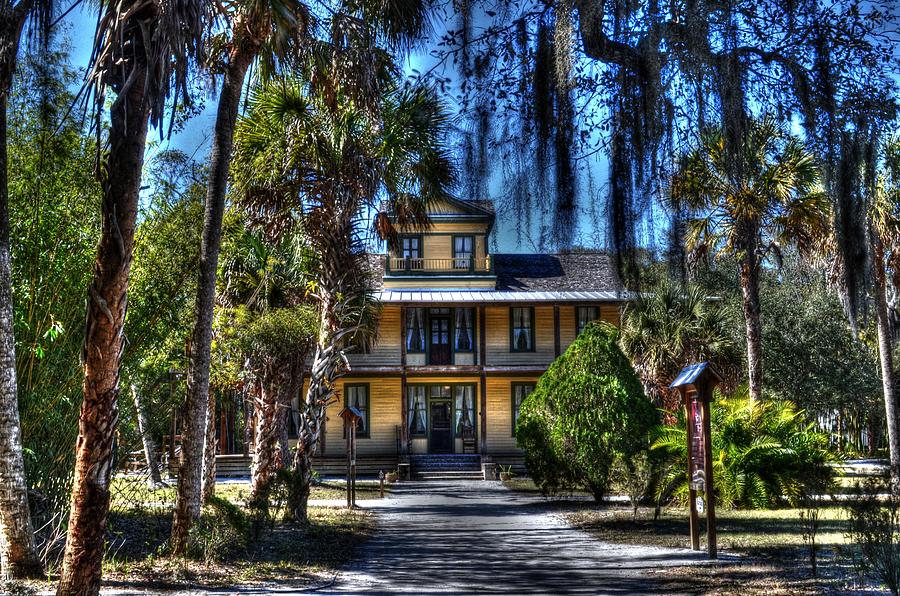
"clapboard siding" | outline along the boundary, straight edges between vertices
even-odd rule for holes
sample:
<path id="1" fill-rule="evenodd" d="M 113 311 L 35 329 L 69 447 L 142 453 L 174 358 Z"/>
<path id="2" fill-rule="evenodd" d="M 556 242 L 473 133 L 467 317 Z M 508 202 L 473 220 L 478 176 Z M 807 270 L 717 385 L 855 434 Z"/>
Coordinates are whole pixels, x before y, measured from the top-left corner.
<path id="1" fill-rule="evenodd" d="M 538 306 L 534 308 L 535 320 L 535 352 L 510 352 L 510 307 L 486 307 L 486 323 L 487 327 L 486 342 L 487 365 L 492 366 L 515 365 L 531 365 L 544 366 L 549 364 L 554 358 L 554 319 L 552 306 Z"/>
<path id="2" fill-rule="evenodd" d="M 621 322 L 622 308 L 619 304 L 604 304 L 600 306 L 600 316 L 601 320 L 608 322 L 617 326 L 620 326 Z"/>
<path id="3" fill-rule="evenodd" d="M 519 382 L 537 383 L 537 377 L 488 377 L 486 382 L 487 392 L 486 406 L 487 422 L 487 449 L 489 454 L 502 454 L 519 452 L 513 433 L 512 418 L 512 384 Z"/>
<path id="4" fill-rule="evenodd" d="M 358 384 L 365 383 L 369 384 L 369 419 L 370 427 L 369 438 L 358 438 L 357 452 L 359 456 L 396 455 L 396 429 L 401 423 L 401 381 L 397 378 L 353 378 L 339 380 L 337 384 L 338 400 L 329 406 L 326 427 L 326 456 L 336 456 L 346 452 L 346 440 L 343 432 L 342 421 L 339 414 L 344 404 L 344 396 L 343 389 L 344 383 Z"/>
<path id="5" fill-rule="evenodd" d="M 368 353 L 364 354 L 351 352 L 347 355 L 351 366 L 399 366 L 401 362 L 401 330 L 400 307 L 396 305 L 385 305 L 382 309 L 380 314 L 376 340 Z"/>
<path id="6" fill-rule="evenodd" d="M 451 251 L 452 249 L 452 235 L 425 235 L 423 239 L 423 252 L 422 257 L 425 259 L 448 259 L 452 257 Z"/>
<path id="7" fill-rule="evenodd" d="M 576 336 L 577 322 L 576 311 L 576 307 L 567 305 L 559 306 L 560 332 L 560 353 L 563 353 L 574 340 Z"/>

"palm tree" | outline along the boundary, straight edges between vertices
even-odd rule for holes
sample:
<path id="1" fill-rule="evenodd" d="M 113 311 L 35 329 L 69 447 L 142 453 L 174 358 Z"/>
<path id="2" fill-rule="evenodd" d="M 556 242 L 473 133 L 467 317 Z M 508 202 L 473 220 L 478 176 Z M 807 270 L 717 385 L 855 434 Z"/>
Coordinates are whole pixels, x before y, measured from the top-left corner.
<path id="1" fill-rule="evenodd" d="M 893 269 L 895 288 L 900 290 L 900 217 L 900 135 L 895 135 L 886 142 L 884 148 L 885 172 L 878 178 L 869 207 L 868 230 L 871 258 L 878 347 L 887 425 L 891 471 L 894 482 L 900 481 L 900 408 L 898 408 L 893 363 L 893 333 L 891 322 L 891 314 L 887 298 L 888 272 Z"/>
<path id="2" fill-rule="evenodd" d="M 726 138 L 721 129 L 706 130 L 701 134 L 699 146 L 682 158 L 671 184 L 669 199 L 673 208 L 687 215 L 686 247 L 694 256 L 731 255 L 738 259 L 742 294 L 742 308 L 746 327 L 750 399 L 762 399 L 763 378 L 759 286 L 760 267 L 768 257 L 778 257 L 781 244 L 794 243 L 802 250 L 810 249 L 827 230 L 829 208 L 826 196 L 819 186 L 820 173 L 814 157 L 773 118 L 751 122 L 748 127 L 738 154 L 726 149 Z M 740 160 L 738 168 L 731 162 Z"/>
<path id="3" fill-rule="evenodd" d="M 302 481 L 290 509 L 297 520 L 305 521 L 312 457 L 322 429 L 325 409 L 335 396 L 335 382 L 349 369 L 344 353 L 371 307 L 372 280 L 364 250 L 363 234 L 366 216 L 377 211 L 373 227 L 379 236 L 395 243 L 396 232 L 386 211 L 394 214 L 398 223 L 423 227 L 428 224 L 426 205 L 445 196 L 454 180 L 452 162 L 444 147 L 449 119 L 434 91 L 421 86 L 397 86 L 385 81 L 376 112 L 347 96 L 340 85 L 332 85 L 327 93 L 316 94 L 314 87 L 293 79 L 259 89 L 252 98 L 249 115 L 238 124 L 234 173 L 239 199 L 246 209 L 265 218 L 274 229 L 288 229 L 298 223 L 319 259 L 313 292 L 320 309 L 316 350 L 312 364 L 309 388 L 301 408 L 300 430 L 294 466 Z"/>
<path id="4" fill-rule="evenodd" d="M 200 271 L 189 367 L 185 425 L 182 446 L 184 457 L 181 471 L 172 534 L 172 551 L 178 553 L 184 550 L 189 529 L 200 512 L 201 459 L 209 382 L 210 343 L 215 297 L 217 260 L 221 241 L 221 229 L 236 119 L 245 76 L 252 63 L 259 61 L 262 80 L 268 80 L 279 60 L 293 61 L 315 45 L 308 36 L 312 25 L 312 11 L 300 0 L 237 0 L 223 5 L 224 17 L 230 33 L 219 37 L 215 45 L 222 48 L 224 79 L 219 101 L 210 160 L 210 171 L 203 234 Z M 380 0 L 364 0 L 360 2 L 335 2 L 335 8 L 326 7 L 332 14 L 332 30 L 348 40 L 374 27 L 385 39 L 396 44 L 406 43 L 420 35 L 425 29 L 428 0 L 416 0 L 405 2 L 384 2 Z M 371 57 L 363 55 L 353 68 L 356 79 L 371 62 Z"/>
<path id="5" fill-rule="evenodd" d="M 213 68 L 225 73 L 219 98 L 210 157 L 210 163 L 201 247 L 200 267 L 187 378 L 187 392 L 182 440 L 182 461 L 179 474 L 171 543 L 173 552 L 180 555 L 186 547 L 189 529 L 200 514 L 203 461 L 207 460 L 203 455 L 206 431 L 214 414 L 209 412 L 210 351 L 215 300 L 216 274 L 221 241 L 221 231 L 235 123 L 247 71 L 262 52 L 267 61 L 284 57 L 290 50 L 294 52 L 309 28 L 312 19 L 306 5 L 296 0 L 240 0 L 221 4 L 227 32 L 217 36 L 215 46 L 221 49 L 222 56 Z"/>
<path id="6" fill-rule="evenodd" d="M 710 300 L 698 285 L 682 288 L 672 284 L 663 284 L 647 294 L 641 294 L 625 308 L 620 338 L 622 349 L 629 357 L 642 381 L 645 391 L 655 404 L 670 412 L 677 412 L 680 406 L 677 392 L 668 391 L 668 386 L 685 364 L 698 361 L 708 361 L 727 378 L 739 360 L 739 353 L 732 337 L 729 316 L 717 302 Z"/>
<path id="7" fill-rule="evenodd" d="M 0 486 L 5 487 L 0 493 L 0 571 L 4 579 L 20 579 L 42 576 L 43 569 L 35 548 L 25 474 L 19 412 L 14 330 L 8 198 L 7 105 L 23 29 L 30 18 L 35 21 L 36 40 L 43 44 L 49 37 L 54 3 L 50 0 L 1 0 L 0 5 Z"/>
<path id="8" fill-rule="evenodd" d="M 226 244 L 223 272 L 225 281 L 220 290 L 220 302 L 225 306 L 223 310 L 232 321 L 231 326 L 244 365 L 243 374 L 258 391 L 254 391 L 254 435 L 256 439 L 253 451 L 250 502 L 263 507 L 267 507 L 270 484 L 277 471 L 287 464 L 289 449 L 286 438 L 288 418 L 294 398 L 299 395 L 302 370 L 312 345 L 316 329 L 316 313 L 305 297 L 314 262 L 309 250 L 297 235 L 283 237 L 278 243 L 268 242 L 257 233 L 248 232 L 241 224 Z"/>
<path id="9" fill-rule="evenodd" d="M 124 326 L 145 143 L 149 122 L 161 126 L 170 94 L 180 100 L 188 96 L 188 71 L 201 56 L 203 35 L 207 24 L 208 3 L 192 0 L 168 2 L 126 0 L 122 2 L 101 2 L 90 78 L 96 100 L 97 118 L 105 107 L 105 92 L 113 91 L 106 151 L 99 166 L 102 184 L 102 226 L 92 280 L 89 284 L 83 357 L 83 402 L 80 415 L 68 532 L 58 594 L 95 594 L 99 592 L 118 408 L 120 362 L 125 345 Z"/>

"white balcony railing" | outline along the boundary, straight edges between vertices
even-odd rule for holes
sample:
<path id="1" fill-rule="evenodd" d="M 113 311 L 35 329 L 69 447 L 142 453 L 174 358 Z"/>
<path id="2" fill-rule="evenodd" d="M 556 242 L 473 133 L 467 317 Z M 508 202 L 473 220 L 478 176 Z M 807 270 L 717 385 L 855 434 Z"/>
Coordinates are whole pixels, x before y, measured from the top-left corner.
<path id="1" fill-rule="evenodd" d="M 490 255 L 480 258 L 468 257 L 446 258 L 413 258 L 389 257 L 389 272 L 394 274 L 407 273 L 420 273 L 487 272 L 491 271 L 491 259 Z"/>

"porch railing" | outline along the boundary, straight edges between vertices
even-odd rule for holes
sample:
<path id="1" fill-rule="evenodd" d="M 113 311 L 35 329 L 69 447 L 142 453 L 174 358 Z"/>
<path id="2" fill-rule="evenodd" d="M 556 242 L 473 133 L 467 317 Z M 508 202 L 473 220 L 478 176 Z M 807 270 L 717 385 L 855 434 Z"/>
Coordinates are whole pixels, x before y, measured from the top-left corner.
<path id="1" fill-rule="evenodd" d="M 407 273 L 411 274 L 422 273 L 459 273 L 488 272 L 492 271 L 491 255 L 478 258 L 472 257 L 437 258 L 417 258 L 387 257 L 387 272 L 395 274 Z"/>

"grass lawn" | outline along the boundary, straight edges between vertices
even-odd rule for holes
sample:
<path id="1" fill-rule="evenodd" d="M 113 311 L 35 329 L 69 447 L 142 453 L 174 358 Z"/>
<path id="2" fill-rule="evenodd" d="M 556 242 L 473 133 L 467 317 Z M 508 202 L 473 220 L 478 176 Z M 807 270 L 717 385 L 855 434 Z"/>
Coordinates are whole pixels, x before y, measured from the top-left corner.
<path id="1" fill-rule="evenodd" d="M 337 571 L 353 557 L 356 547 L 370 536 L 375 526 L 375 516 L 366 511 L 329 506 L 310 506 L 308 526 L 280 522 L 258 524 L 254 530 L 248 517 L 249 532 L 243 534 L 224 521 L 220 514 L 204 509 L 204 518 L 194 540 L 196 547 L 190 558 L 174 558 L 167 556 L 167 541 L 170 535 L 175 496 L 175 486 L 154 490 L 149 489 L 144 478 L 119 477 L 113 478 L 106 553 L 103 572 L 104 586 L 153 590 L 197 588 L 221 588 L 241 584 L 281 584 L 300 587 L 311 587 L 331 581 Z M 217 482 L 216 495 L 235 505 L 247 515 L 246 501 L 250 491 L 249 482 Z M 343 499 L 346 495 L 343 483 L 326 483 L 314 485 L 310 499 Z M 358 499 L 378 498 L 378 481 L 358 481 Z M 54 590 L 59 571 L 51 568 L 49 581 L 29 582 L 22 589 Z"/>
<path id="2" fill-rule="evenodd" d="M 812 578 L 809 546 L 804 540 L 804 526 L 798 509 L 787 508 L 761 511 L 741 510 L 717 510 L 717 534 L 721 561 L 714 565 L 699 565 L 658 571 L 672 592 L 702 594 L 803 594 L 844 593 L 857 578 L 846 552 L 847 519 L 843 507 L 830 505 L 821 507 L 816 541 L 821 548 L 819 555 L 819 577 Z M 600 504 L 576 495 L 575 499 L 553 499 L 549 503 L 575 527 L 582 529 L 607 542 L 629 544 L 689 548 L 688 511 L 679 507 L 664 508 L 656 521 L 653 508 L 641 507 L 635 520 L 630 506 L 608 503 Z M 505 483 L 511 489 L 534 494 L 539 491 L 529 479 L 519 478 Z M 701 521 L 701 547 L 705 548 L 705 523 Z"/>

